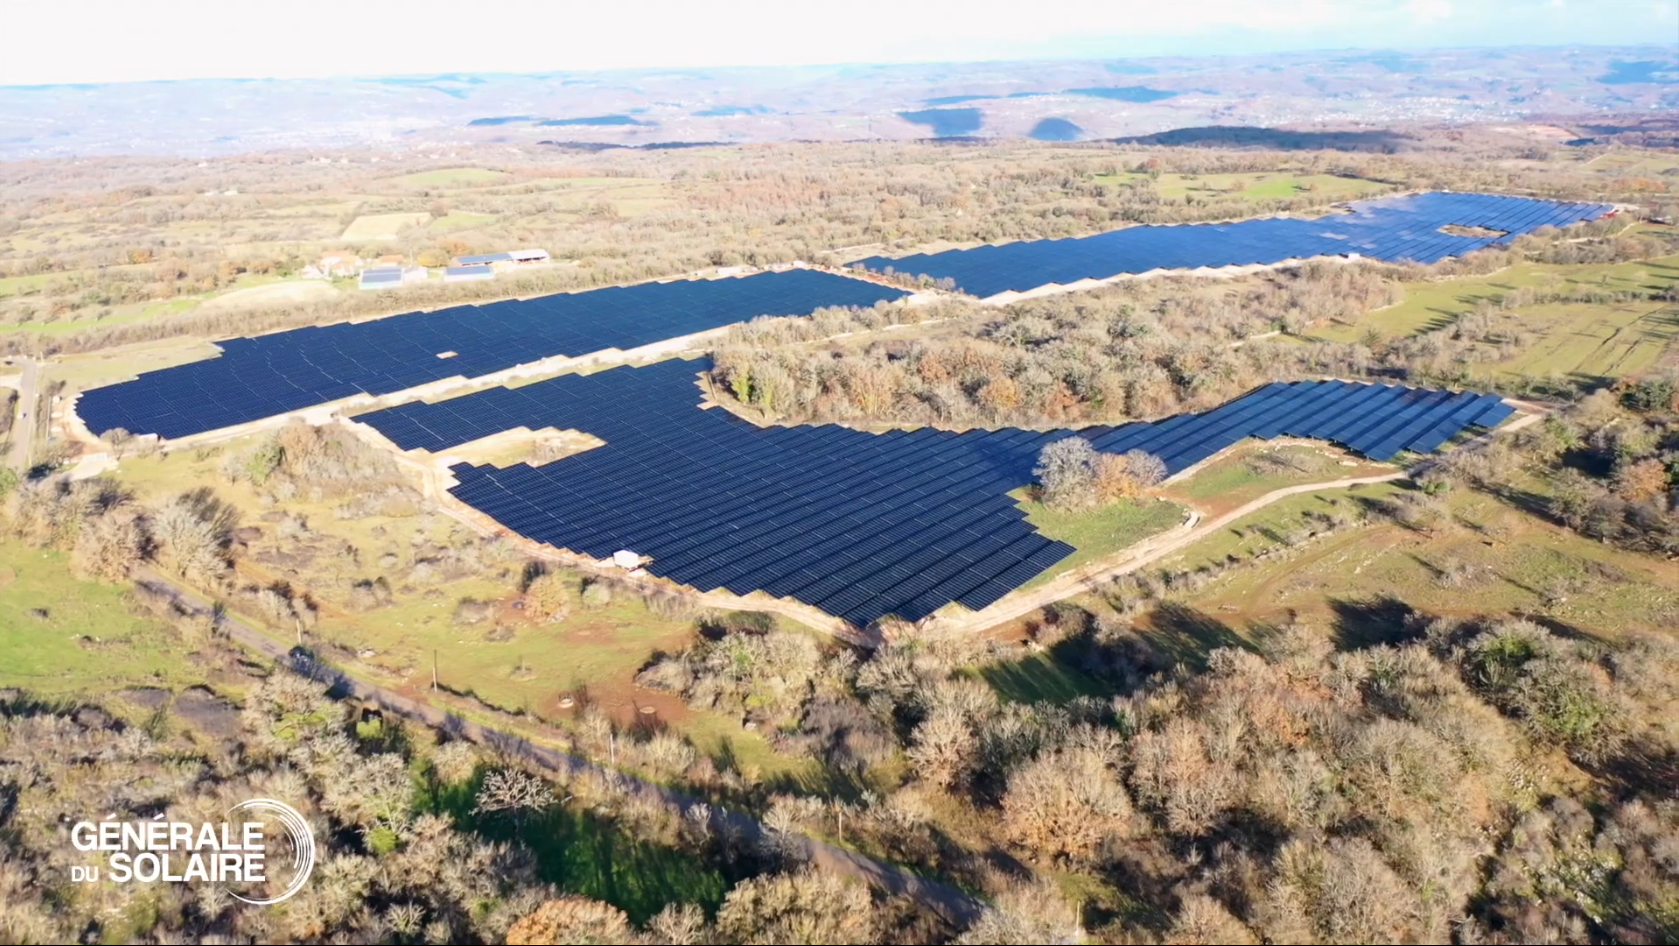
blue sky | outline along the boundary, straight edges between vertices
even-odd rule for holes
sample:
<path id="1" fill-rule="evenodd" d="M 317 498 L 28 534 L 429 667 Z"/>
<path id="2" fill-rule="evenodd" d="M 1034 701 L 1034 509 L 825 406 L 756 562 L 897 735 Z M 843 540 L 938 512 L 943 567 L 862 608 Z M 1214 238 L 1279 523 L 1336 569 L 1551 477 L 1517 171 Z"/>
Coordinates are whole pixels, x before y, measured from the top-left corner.
<path id="1" fill-rule="evenodd" d="M 1593 44 L 1679 46 L 1679 0 L 975 0 L 588 0 L 504 0 L 491 4 L 433 0 L 293 0 L 257 3 L 250 0 L 0 0 L 0 85 L 219 77 L 304 77 L 452 72 L 525 72 L 660 67 L 739 66 L 1242 54 L 1314 49 Z"/>

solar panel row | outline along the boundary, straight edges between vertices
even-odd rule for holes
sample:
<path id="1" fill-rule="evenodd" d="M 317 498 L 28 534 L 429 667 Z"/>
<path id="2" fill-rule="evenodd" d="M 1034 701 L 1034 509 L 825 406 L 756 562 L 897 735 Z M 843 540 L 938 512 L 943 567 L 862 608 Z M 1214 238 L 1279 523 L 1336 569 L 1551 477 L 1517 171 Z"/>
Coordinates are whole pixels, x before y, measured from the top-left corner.
<path id="1" fill-rule="evenodd" d="M 1031 241 L 893 258 L 875 256 L 859 262 L 866 269 L 953 279 L 961 289 L 983 298 L 1008 290 L 1022 291 L 1053 283 L 1062 284 L 1162 269 L 1264 264 L 1318 256 L 1357 254 L 1389 262 L 1412 261 L 1426 264 L 1507 241 L 1545 226 L 1562 227 L 1602 216 L 1613 208 L 1605 204 L 1560 202 L 1493 195 L 1437 192 L 1351 203 L 1351 213 L 1310 220 L 1271 218 L 1227 223 L 1132 227 L 1082 238 Z M 1503 231 L 1503 235 L 1469 236 L 1444 233 L 1445 225 Z"/>
<path id="2" fill-rule="evenodd" d="M 1298 436 L 1337 440 L 1374 458 L 1388 459 L 1402 450 L 1431 450 L 1469 425 L 1495 425 L 1511 413 L 1496 396 L 1331 381 L 1270 384 L 1206 413 L 1180 415 L 1155 423 L 1044 432 L 1012 429 L 958 433 L 926 429 L 872 434 L 831 425 L 760 428 L 724 411 L 699 409 L 695 375 L 706 363 L 674 360 L 642 368 L 616 368 L 589 376 L 568 375 L 516 389 L 497 388 L 432 404 L 414 403 L 359 416 L 401 448 L 439 451 L 516 427 L 584 430 L 606 440 L 606 446 L 538 467 L 457 465 L 455 496 L 529 538 L 599 558 L 624 548 L 651 556 L 650 572 L 702 590 L 762 591 L 800 600 L 861 626 L 890 613 L 916 621 L 954 600 L 974 610 L 990 604 L 1072 553 L 1072 546 L 1039 535 L 1007 492 L 1029 482 L 1038 452 L 1047 443 L 1076 433 L 1106 452 L 1143 449 L 1159 455 L 1175 473 L 1246 437 Z"/>
<path id="3" fill-rule="evenodd" d="M 796 270 L 728 279 L 654 283 L 467 306 L 234 339 L 220 343 L 221 357 L 144 374 L 137 379 L 87 391 L 76 410 L 95 435 L 115 428 L 176 438 L 275 415 L 362 393 L 385 394 L 452 377 L 474 377 L 558 355 L 576 356 L 613 348 L 625 350 L 766 315 L 804 315 L 826 306 L 868 306 L 907 295 L 903 291 L 818 271 Z"/>

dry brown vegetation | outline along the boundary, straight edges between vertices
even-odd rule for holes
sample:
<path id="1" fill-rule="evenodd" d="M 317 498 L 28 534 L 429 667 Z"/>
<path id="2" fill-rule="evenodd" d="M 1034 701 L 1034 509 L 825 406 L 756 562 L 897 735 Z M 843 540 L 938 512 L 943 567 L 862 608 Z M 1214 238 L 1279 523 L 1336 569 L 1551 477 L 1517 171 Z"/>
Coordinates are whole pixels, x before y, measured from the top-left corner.
<path id="1" fill-rule="evenodd" d="M 710 266 L 808 261 L 838 263 L 860 255 L 849 247 L 907 249 L 936 242 L 971 243 L 1084 234 L 1128 223 L 1223 219 L 1316 208 L 1325 201 L 1308 190 L 1291 198 L 1254 201 L 1235 195 L 1163 198 L 1151 184 L 1158 173 L 1209 174 L 1284 170 L 1360 177 L 1403 189 L 1447 187 L 1560 197 L 1649 201 L 1651 192 L 1572 160 L 1536 160 L 1524 150 L 1436 142 L 1437 150 L 1400 155 L 1221 151 L 1100 146 L 870 144 L 757 146 L 718 150 L 525 155 L 516 162 L 484 157 L 510 177 L 486 186 L 415 188 L 391 182 L 389 165 L 320 163 L 301 156 L 266 155 L 221 159 L 201 168 L 191 162 L 145 159 L 18 163 L 0 173 L 0 276 L 30 278 L 0 301 L 0 324 L 47 326 L 71 322 L 71 332 L 6 332 L 2 351 L 80 351 L 184 334 L 225 336 L 391 311 L 677 275 Z M 398 254 L 433 265 L 461 253 L 533 244 L 577 265 L 527 272 L 493 284 L 427 286 L 394 299 L 353 292 L 305 307 L 173 313 L 158 303 L 293 274 L 325 253 Z M 456 234 L 419 226 L 372 245 L 345 245 L 336 236 L 356 215 L 396 212 L 482 215 L 483 222 Z M 1122 171 L 1136 176 L 1117 185 L 1096 180 Z"/>
<path id="2" fill-rule="evenodd" d="M 1590 537 L 1670 559 L 1679 553 L 1679 393 L 1679 383 L 1669 371 L 1596 392 L 1523 432 L 1510 443 L 1489 443 L 1452 453 L 1428 465 L 1422 480 L 1444 486 L 1463 483 L 1507 498 Z"/>
<path id="3" fill-rule="evenodd" d="M 792 645 L 786 634 L 738 631 L 650 670 L 647 683 L 666 683 L 679 666 L 685 692 L 706 700 L 747 666 L 760 684 L 733 697 L 747 707 L 773 690 L 779 726 L 814 745 L 832 738 L 832 718 L 851 719 L 850 731 L 895 731 L 910 765 L 893 788 L 876 787 L 847 804 L 791 795 L 773 798 L 768 824 L 844 835 L 868 849 L 1002 893 L 1019 884 L 985 863 L 1006 853 L 1037 869 L 1086 875 L 1108 892 L 1086 904 L 1081 918 L 1097 941 L 1393 942 L 1398 941 L 1659 941 L 1674 934 L 1671 900 L 1679 885 L 1670 857 L 1679 815 L 1663 788 L 1679 760 L 1679 734 L 1662 713 L 1679 649 L 1666 637 L 1640 636 L 1614 646 L 1571 640 L 1521 620 L 1421 622 L 1409 644 L 1337 652 L 1320 630 L 1302 626 L 1281 631 L 1262 652 L 1214 649 L 1202 673 L 1175 668 L 1123 625 L 1067 620 L 1057 649 L 1120 695 L 1061 704 L 1004 702 L 964 669 L 998 659 L 983 644 L 907 633 L 860 664 L 838 653 L 785 665 L 765 663 Z M 1053 905 L 1039 904 L 1033 925 L 1053 928 Z M 1563 771 L 1573 763 L 1588 772 L 1587 787 Z"/>
<path id="4" fill-rule="evenodd" d="M 1667 244 L 1652 238 L 1581 237 L 1584 230 L 1561 236 L 1523 238 L 1510 248 L 1425 267 L 1314 262 L 1295 269 L 1225 280 L 1182 276 L 1121 283 L 1088 292 L 1045 297 L 994 308 L 950 301 L 938 315 L 942 322 L 909 338 L 875 337 L 810 344 L 797 324 L 780 319 L 738 328 L 716 354 L 715 388 L 775 421 L 934 425 L 951 428 L 1006 425 L 1041 426 L 1110 423 L 1211 407 L 1265 382 L 1323 376 L 1407 380 L 1416 383 L 1468 384 L 1467 367 L 1532 341 L 1498 337 L 1471 318 L 1409 338 L 1336 343 L 1309 338 L 1311 327 L 1357 320 L 1363 313 L 1399 301 L 1404 284 L 1500 270 L 1524 259 L 1610 262 L 1660 255 Z M 1533 290 L 1518 290 L 1504 302 L 1506 307 L 1540 301 Z M 1517 390 L 1557 383 L 1549 378 L 1511 384 Z"/>
<path id="5" fill-rule="evenodd" d="M 829 874 L 800 870 L 795 862 L 782 873 L 753 846 L 712 831 L 705 817 L 685 818 L 642 802 L 611 779 L 573 779 L 559 785 L 524 770 L 490 764 L 478 750 L 427 731 L 355 719 L 317 683 L 280 669 L 254 680 L 233 725 L 212 732 L 167 699 L 136 705 L 47 704 L 15 691 L 0 692 L 0 786 L 8 803 L 0 822 L 6 855 L 0 858 L 0 937 L 15 943 L 70 942 L 85 934 L 109 941 L 197 941 L 508 943 L 869 943 L 887 929 L 907 931 L 926 924 L 909 910 L 876 903 L 867 889 Z M 216 885 L 87 884 L 68 889 L 61 879 L 83 856 L 64 842 L 64 826 L 89 817 L 140 821 L 159 813 L 180 821 L 218 821 L 230 806 L 251 797 L 283 797 L 304 814 L 318 843 L 312 879 L 283 907 L 246 909 Z M 637 924 L 609 903 L 562 891 L 539 877 L 556 871 L 555 849 L 542 837 L 570 817 L 624 835 L 623 850 L 657 850 L 688 861 L 687 870 L 725 871 L 741 880 L 712 911 L 684 901 L 653 909 Z"/>
<path id="6" fill-rule="evenodd" d="M 772 776 L 658 719 L 624 725 L 583 694 L 553 744 L 690 791 L 703 802 L 681 816 L 636 802 L 615 777 L 552 782 L 432 733 L 353 718 L 312 683 L 278 672 L 239 682 L 244 714 L 211 739 L 175 718 L 0 694 L 0 933 L 6 941 L 615 942 L 1667 942 L 1679 937 L 1679 735 L 1670 708 L 1679 650 L 1666 634 L 1597 636 L 1541 613 L 1416 614 L 1384 642 L 1350 641 L 1302 618 L 1190 652 L 1161 647 L 1149 624 L 1215 625 L 1191 605 L 1206 582 L 1380 519 L 1420 534 L 1451 528 L 1451 498 L 1472 490 L 1658 561 L 1675 554 L 1679 400 L 1671 372 L 1659 371 L 1587 397 L 1519 435 L 1451 452 L 1390 497 L 1318 507 L 1253 558 L 1123 579 L 1101 617 L 1064 603 L 1035 620 L 1029 647 L 893 625 L 880 649 L 863 653 L 753 615 L 700 613 L 679 593 L 646 594 L 634 621 L 674 624 L 684 644 L 654 655 L 635 675 L 643 696 L 723 714 L 809 768 Z M 527 156 L 494 186 L 389 194 L 370 168 L 241 157 L 199 169 L 175 162 L 109 161 L 7 167 L 0 185 L 0 268 L 25 282 L 0 301 L 0 323 L 92 322 L 64 333 L 10 332 L 3 351 L 83 351 L 146 338 L 232 334 L 389 311 L 393 301 L 355 293 L 309 308 L 151 315 L 101 327 L 99 315 L 287 273 L 332 248 L 436 257 L 535 242 L 578 265 L 524 273 L 501 285 L 430 287 L 402 299 L 405 308 L 803 258 L 836 264 L 878 249 L 1085 233 L 1113 226 L 1312 210 L 1313 195 L 1276 203 L 1161 198 L 1150 174 L 1299 169 L 1361 176 L 1399 188 L 1450 187 L 1598 199 L 1656 192 L 1561 160 L 1505 152 L 1317 155 L 1001 145 L 781 145 L 713 152 Z M 1606 262 L 1666 253 L 1655 236 L 1618 236 L 1603 224 L 1428 268 L 1321 264 L 1224 280 L 1166 278 L 988 308 L 963 299 L 740 326 L 718 354 L 712 393 L 758 419 L 953 426 L 1090 424 L 1206 408 L 1264 381 L 1322 375 L 1449 381 L 1502 345 L 1484 311 L 1405 339 L 1313 343 L 1305 330 L 1392 302 L 1405 283 L 1495 272 L 1517 260 Z M 132 480 L 0 477 L 6 540 L 65 550 L 79 574 L 114 582 L 153 568 L 301 640 L 327 616 L 380 620 L 450 582 L 482 579 L 488 590 L 442 598 L 448 631 L 488 642 L 610 608 L 639 590 L 526 560 L 507 544 L 441 520 L 386 456 L 335 426 L 295 425 L 211 457 L 221 478 L 138 491 Z M 258 791 L 299 800 L 328 850 L 316 882 L 284 910 L 246 911 L 193 891 L 63 890 L 59 823 L 90 812 L 197 814 Z M 787 857 L 803 831 L 977 890 L 987 910 L 964 931 Z M 1073 508 L 1138 492 L 1159 478 L 1146 457 L 1046 459 L 1043 497 Z M 344 247 L 335 235 L 357 214 L 493 213 L 494 220 L 452 236 L 416 229 L 373 247 Z M 636 875 L 702 878 L 705 891 L 638 887 L 612 872 L 613 852 L 646 846 L 677 860 Z M 234 674 L 214 616 L 185 615 L 145 596 L 204 658 Z M 754 812 L 770 830 L 759 846 L 714 829 L 707 804 Z M 1488 570 L 1466 559 L 1440 562 L 1434 583 L 1451 594 L 1487 581 Z M 574 197 L 592 179 L 643 182 L 658 198 Z M 547 833 L 570 818 L 611 830 L 595 847 Z M 542 719 L 474 699 L 457 702 L 498 723 L 538 725 Z M 326 237 L 290 214 L 336 194 L 330 221 Z M 400 544 L 385 527 L 411 517 L 435 524 Z M 321 652 L 349 664 L 359 647 L 346 637 Z M 578 851 L 586 870 L 557 869 L 554 848 Z M 327 522 L 351 523 L 367 541 L 349 542 Z M 1115 171 L 1141 176 L 1123 186 L 1094 180 Z"/>

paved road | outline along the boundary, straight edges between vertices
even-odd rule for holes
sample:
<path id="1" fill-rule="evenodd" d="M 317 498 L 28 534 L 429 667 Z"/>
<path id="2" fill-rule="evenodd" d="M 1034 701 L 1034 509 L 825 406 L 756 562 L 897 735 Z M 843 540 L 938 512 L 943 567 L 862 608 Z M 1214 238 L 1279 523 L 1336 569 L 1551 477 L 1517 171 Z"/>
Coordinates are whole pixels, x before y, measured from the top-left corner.
<path id="1" fill-rule="evenodd" d="M 21 359 L 21 375 L 17 412 L 12 431 L 12 445 L 9 466 L 22 472 L 29 468 L 30 454 L 35 431 L 39 372 L 39 364 L 35 359 Z"/>
<path id="2" fill-rule="evenodd" d="M 338 698 L 353 698 L 378 705 L 382 709 L 472 741 L 553 772 L 569 776 L 613 774 L 626 793 L 681 814 L 700 803 L 701 799 L 547 746 L 536 744 L 521 736 L 475 723 L 456 714 L 353 677 L 316 660 L 302 648 L 288 647 L 226 613 L 219 625 L 232 641 L 330 685 Z M 800 835 L 787 839 L 810 864 L 850 876 L 893 895 L 908 895 L 959 927 L 974 921 L 984 905 L 960 889 L 834 845 Z M 180 587 L 153 571 L 144 569 L 136 576 L 136 584 L 154 593 L 164 594 L 189 613 L 206 614 L 210 607 L 200 596 Z M 759 821 L 742 813 L 713 808 L 710 813 L 713 830 L 724 831 L 748 842 L 762 839 L 768 831 Z"/>

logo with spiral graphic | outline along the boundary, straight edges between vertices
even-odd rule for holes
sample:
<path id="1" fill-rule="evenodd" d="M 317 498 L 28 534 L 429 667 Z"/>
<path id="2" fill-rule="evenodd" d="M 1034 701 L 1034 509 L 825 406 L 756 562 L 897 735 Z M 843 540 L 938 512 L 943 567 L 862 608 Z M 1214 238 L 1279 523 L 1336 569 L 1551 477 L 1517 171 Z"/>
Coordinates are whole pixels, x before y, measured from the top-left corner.
<path id="1" fill-rule="evenodd" d="M 316 857 L 315 842 L 310 826 L 300 813 L 285 803 L 270 799 L 252 799 L 236 805 L 227 812 L 230 820 L 243 813 L 247 816 L 271 816 L 290 839 L 292 876 L 286 887 L 277 895 L 265 898 L 246 897 L 230 889 L 228 894 L 243 902 L 255 905 L 271 905 L 285 901 L 297 893 L 311 875 Z M 269 818 L 260 818 L 265 825 Z"/>
<path id="2" fill-rule="evenodd" d="M 246 904 L 262 906 L 280 903 L 294 896 L 310 878 L 316 859 L 315 840 L 308 821 L 288 803 L 262 798 L 242 802 L 228 809 L 224 821 L 199 823 L 167 821 L 162 814 L 148 821 L 118 821 L 114 814 L 101 821 L 79 821 L 70 830 L 70 841 L 77 851 L 103 856 L 103 863 L 74 864 L 69 867 L 69 880 L 74 883 L 218 883 L 230 896 Z M 255 896 L 256 891 L 271 892 L 278 886 L 278 894 Z"/>

